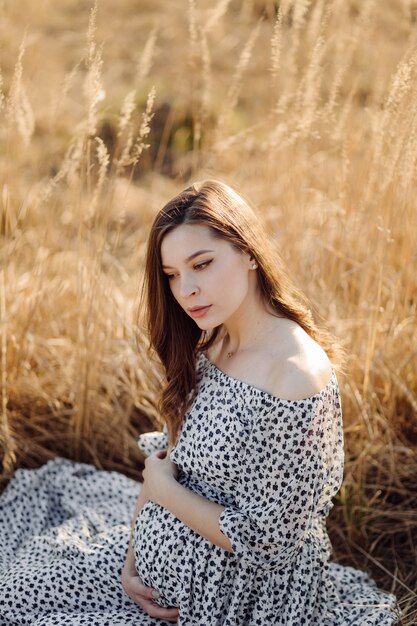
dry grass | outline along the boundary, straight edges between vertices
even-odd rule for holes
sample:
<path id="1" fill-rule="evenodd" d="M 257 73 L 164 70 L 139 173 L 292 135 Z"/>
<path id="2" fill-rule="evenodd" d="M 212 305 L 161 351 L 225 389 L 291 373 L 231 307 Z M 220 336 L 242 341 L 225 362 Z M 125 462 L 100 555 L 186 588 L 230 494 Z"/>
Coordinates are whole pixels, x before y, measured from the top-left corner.
<path id="1" fill-rule="evenodd" d="M 142 460 L 134 442 L 139 432 L 160 426 L 155 403 L 161 371 L 145 357 L 146 340 L 134 320 L 148 226 L 155 211 L 190 179 L 216 175 L 237 186 L 258 205 L 292 274 L 343 342 L 349 354 L 346 376 L 339 377 L 343 394 L 346 443 L 345 481 L 328 522 L 337 560 L 368 569 L 382 586 L 400 596 L 407 626 L 416 620 L 417 455 L 417 278 L 417 214 L 415 210 L 417 142 L 417 4 L 414 0 L 360 1 L 351 0 L 281 1 L 278 13 L 274 2 L 254 0 L 187 3 L 141 3 L 141 12 L 128 0 L 89 6 L 69 1 L 24 2 L 4 2 L 0 33 L 2 44 L 0 192 L 1 212 L 0 284 L 3 487 L 16 467 L 35 467 L 58 454 L 139 477 Z"/>

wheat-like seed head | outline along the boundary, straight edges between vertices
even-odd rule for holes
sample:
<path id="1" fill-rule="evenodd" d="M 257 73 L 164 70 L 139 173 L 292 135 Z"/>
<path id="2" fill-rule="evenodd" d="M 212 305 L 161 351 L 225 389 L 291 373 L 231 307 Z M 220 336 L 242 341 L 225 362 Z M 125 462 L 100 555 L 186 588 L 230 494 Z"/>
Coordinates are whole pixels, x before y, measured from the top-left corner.
<path id="1" fill-rule="evenodd" d="M 127 94 L 123 102 L 119 118 L 118 131 L 118 135 L 119 139 L 127 127 L 131 120 L 132 115 L 135 109 L 135 104 L 136 90 L 133 89 Z"/>
<path id="2" fill-rule="evenodd" d="M 26 48 L 26 33 L 20 46 L 18 59 L 15 67 L 9 94 L 6 103 L 6 118 L 10 124 L 14 121 L 25 146 L 29 146 L 35 127 L 35 120 L 33 110 L 30 104 L 23 81 L 23 65 L 22 61 Z"/>
<path id="3" fill-rule="evenodd" d="M 152 110 L 153 110 L 156 94 L 156 88 L 153 86 L 150 91 L 147 98 L 146 107 L 142 117 L 140 129 L 132 151 L 132 157 L 131 164 L 136 165 L 139 160 L 143 150 L 148 148 L 150 144 L 145 144 L 144 141 L 151 131 L 150 125 L 153 115 Z"/>
<path id="4" fill-rule="evenodd" d="M 142 54 L 137 65 L 136 78 L 137 83 L 140 84 L 147 78 L 151 70 L 157 37 L 158 30 L 155 26 L 151 31 L 147 40 L 144 47 Z"/>

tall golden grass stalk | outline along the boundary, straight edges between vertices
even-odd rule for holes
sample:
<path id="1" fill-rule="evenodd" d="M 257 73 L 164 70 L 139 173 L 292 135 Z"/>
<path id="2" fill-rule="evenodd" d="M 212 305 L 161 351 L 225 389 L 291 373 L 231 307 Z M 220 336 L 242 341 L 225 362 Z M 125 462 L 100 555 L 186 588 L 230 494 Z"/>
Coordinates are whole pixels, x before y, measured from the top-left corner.
<path id="1" fill-rule="evenodd" d="M 8 97 L 6 104 L 6 118 L 10 124 L 15 123 L 19 133 L 25 145 L 28 146 L 34 131 L 35 124 L 33 111 L 29 101 L 23 81 L 23 58 L 26 47 L 26 34 L 20 46 L 18 59 L 16 63 Z"/>
<path id="2" fill-rule="evenodd" d="M 152 66 L 157 37 L 158 30 L 155 26 L 151 31 L 145 45 L 141 56 L 137 66 L 136 81 L 138 84 L 142 84 L 144 80 L 148 77 Z"/>

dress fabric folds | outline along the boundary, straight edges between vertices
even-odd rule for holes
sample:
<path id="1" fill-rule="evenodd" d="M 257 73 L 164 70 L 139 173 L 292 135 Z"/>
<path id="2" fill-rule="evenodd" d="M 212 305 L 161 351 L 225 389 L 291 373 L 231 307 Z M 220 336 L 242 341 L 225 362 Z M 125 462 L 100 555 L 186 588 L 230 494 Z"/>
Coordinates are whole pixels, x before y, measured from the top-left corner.
<path id="1" fill-rule="evenodd" d="M 133 535 L 136 568 L 144 583 L 160 591 L 159 606 L 179 606 L 178 626 L 394 626 L 401 616 L 395 596 L 380 589 L 365 572 L 330 561 L 332 550 L 326 528 L 326 519 L 343 479 L 343 429 L 339 391 L 335 371 L 321 392 L 301 400 L 285 400 L 224 373 L 201 352 L 197 358 L 197 393 L 185 417 L 180 435 L 169 456 L 178 468 L 177 480 L 184 486 L 225 507 L 219 518 L 219 529 L 229 538 L 234 552 L 228 552 L 197 534 L 162 506 L 148 500 L 135 521 Z M 128 545 L 131 519 L 140 484 L 118 473 L 97 470 L 94 466 L 57 458 L 37 470 L 18 470 L 0 498 L 0 626 L 167 626 L 174 623 L 150 617 L 124 593 L 119 580 Z M 168 446 L 166 426 L 161 432 L 142 434 L 137 443 L 145 455 Z"/>

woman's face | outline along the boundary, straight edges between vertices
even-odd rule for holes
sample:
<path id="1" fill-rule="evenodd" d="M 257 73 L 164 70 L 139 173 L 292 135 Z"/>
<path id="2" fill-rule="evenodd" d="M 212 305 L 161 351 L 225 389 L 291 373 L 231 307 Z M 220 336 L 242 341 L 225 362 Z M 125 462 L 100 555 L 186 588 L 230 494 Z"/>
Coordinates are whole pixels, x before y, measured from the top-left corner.
<path id="1" fill-rule="evenodd" d="M 172 294 L 179 304 L 201 329 L 207 330 L 226 322 L 234 315 L 244 310 L 245 304 L 251 295 L 252 282 L 255 278 L 255 272 L 251 271 L 252 263 L 249 254 L 237 252 L 227 240 L 213 237 L 209 228 L 203 225 L 181 224 L 164 236 L 161 246 L 161 258 L 164 272 L 168 277 Z M 194 307 L 209 307 L 198 313 L 189 311 Z"/>

